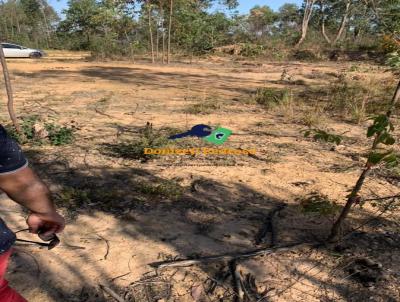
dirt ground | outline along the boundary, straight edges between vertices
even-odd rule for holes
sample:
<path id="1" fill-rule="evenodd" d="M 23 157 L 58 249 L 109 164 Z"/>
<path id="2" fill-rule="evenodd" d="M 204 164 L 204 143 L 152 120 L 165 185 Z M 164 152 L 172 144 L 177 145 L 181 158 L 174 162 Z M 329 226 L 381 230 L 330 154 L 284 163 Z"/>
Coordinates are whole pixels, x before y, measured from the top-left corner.
<path id="1" fill-rule="evenodd" d="M 323 125 L 344 136 L 344 142 L 335 148 L 303 137 L 301 130 L 308 128 L 298 121 L 305 112 L 295 101 L 289 112 L 278 109 L 267 111 L 257 105 L 245 102 L 258 87 L 286 87 L 294 92 L 334 81 L 339 73 L 358 67 L 352 76 L 394 81 L 393 76 L 377 65 L 366 63 L 324 63 L 232 61 L 226 58 L 212 58 L 190 64 L 154 65 L 143 62 L 93 62 L 85 59 L 83 54 L 57 52 L 42 60 L 9 60 L 9 67 L 15 94 L 16 110 L 19 116 L 38 115 L 44 119 L 77 127 L 74 144 L 59 147 L 44 145 L 27 144 L 23 147 L 32 165 L 50 186 L 68 219 L 68 226 L 61 236 L 62 246 L 50 251 L 17 244 L 8 275 L 9 282 L 31 302 L 70 301 L 115 301 L 99 288 L 99 283 L 111 288 L 129 301 L 231 301 L 235 299 L 233 282 L 227 263 L 217 262 L 184 268 L 167 268 L 156 272 L 149 264 L 159 261 L 248 251 L 271 245 L 270 239 L 258 239 L 262 226 L 272 220 L 275 246 L 320 240 L 327 236 L 333 217 L 304 213 L 300 201 L 317 194 L 341 205 L 357 179 L 365 159 L 361 156 L 371 142 L 365 137 L 367 123 L 357 124 L 321 115 Z M 335 248 L 312 249 L 304 246 L 291 250 L 238 261 L 236 269 L 242 277 L 246 294 L 253 301 L 400 301 L 400 243 L 398 211 L 391 211 L 359 229 Z M 234 131 L 224 148 L 257 149 L 256 156 L 162 156 L 146 161 L 121 158 L 104 151 L 108 147 L 138 137 L 148 121 L 155 130 L 168 128 L 186 130 L 197 124 L 220 125 Z M 361 195 L 366 198 L 399 194 L 399 179 L 388 179 L 376 173 L 366 183 Z M 4 197 L 1 203 L 0 213 L 13 230 L 23 229 L 25 215 L 22 210 Z M 376 209 L 367 205 L 354 211 L 347 227 L 353 229 L 376 215 Z M 217 107 L 207 114 L 187 114 L 184 109 L 198 102 L 217 103 Z M 3 105 L 0 121 L 7 123 L 8 119 Z M 199 139 L 186 139 L 190 146 L 200 145 Z M 284 70 L 291 78 L 289 82 L 281 81 Z M 269 216 L 272 210 L 277 210 L 276 215 Z M 21 238 L 33 238 L 22 233 Z"/>

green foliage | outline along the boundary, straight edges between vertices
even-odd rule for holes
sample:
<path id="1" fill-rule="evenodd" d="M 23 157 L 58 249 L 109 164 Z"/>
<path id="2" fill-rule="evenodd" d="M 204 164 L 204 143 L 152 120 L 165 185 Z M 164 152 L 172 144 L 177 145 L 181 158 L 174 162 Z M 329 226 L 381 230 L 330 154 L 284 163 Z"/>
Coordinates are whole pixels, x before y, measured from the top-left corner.
<path id="1" fill-rule="evenodd" d="M 296 50 L 292 55 L 292 56 L 295 60 L 304 61 L 308 61 L 313 62 L 319 60 L 318 56 L 316 55 L 314 51 L 308 50 Z"/>
<path id="2" fill-rule="evenodd" d="M 350 79 L 347 74 L 341 74 L 336 82 L 334 82 L 326 87 L 319 90 L 318 93 L 327 100 L 327 108 L 330 113 L 335 115 L 340 114 L 343 118 L 348 118 L 352 121 L 358 123 L 364 122 L 368 117 L 368 115 L 380 112 L 382 104 L 390 101 L 390 96 L 387 91 L 392 83 L 383 82 L 375 80 L 363 81 L 357 81 Z"/>
<path id="3" fill-rule="evenodd" d="M 121 142 L 117 144 L 104 144 L 103 147 L 102 152 L 107 155 L 120 158 L 140 160 L 146 161 L 158 155 L 147 154 L 143 153 L 145 148 L 160 148 L 166 146 L 168 143 L 167 135 L 161 131 L 154 131 L 151 123 L 147 123 L 145 127 L 139 131 L 140 137 L 136 139 L 131 141 Z"/>
<path id="4" fill-rule="evenodd" d="M 170 180 L 163 180 L 162 182 L 156 183 L 143 182 L 138 184 L 137 186 L 137 190 L 142 193 L 149 195 L 162 196 L 171 199 L 176 200 L 180 198 L 183 192 L 183 188 L 178 184 L 174 181 Z"/>
<path id="5" fill-rule="evenodd" d="M 218 100 L 206 100 L 201 102 L 200 102 L 187 106 L 184 110 L 185 113 L 196 115 L 199 114 L 209 114 L 214 113 L 219 110 L 222 106 L 216 101 Z"/>
<path id="6" fill-rule="evenodd" d="M 34 124 L 36 124 L 38 122 L 39 118 L 39 116 L 35 115 L 33 116 L 27 116 L 22 118 L 21 128 L 22 132 L 26 139 L 30 140 L 34 139 L 34 128 L 33 130 Z M 19 137 L 18 140 L 19 141 L 20 141 Z"/>
<path id="7" fill-rule="evenodd" d="M 271 29 L 278 18 L 276 13 L 269 7 L 265 5 L 263 6 L 258 6 L 258 5 L 251 9 L 248 19 L 249 24 L 252 30 L 255 34 L 256 39 L 260 39 L 264 37 Z"/>
<path id="8" fill-rule="evenodd" d="M 320 194 L 316 192 L 314 192 L 309 195 L 311 196 L 301 200 L 300 203 L 304 212 L 307 213 L 314 214 L 318 214 L 324 216 L 330 216 L 334 215 L 340 210 L 340 206 L 338 205 L 334 202 L 330 201 L 327 197 Z"/>
<path id="9" fill-rule="evenodd" d="M 387 56 L 386 65 L 390 66 L 392 69 L 396 70 L 400 70 L 400 51 L 394 51 L 396 52 L 389 53 Z"/>
<path id="10" fill-rule="evenodd" d="M 75 131 L 74 127 L 61 126 L 56 124 L 52 122 L 43 122 L 38 115 L 33 115 L 31 116 L 26 116 L 22 118 L 21 127 L 22 132 L 23 136 L 21 136 L 16 132 L 15 128 L 10 126 L 6 126 L 7 131 L 9 135 L 17 141 L 22 144 L 26 143 L 41 144 L 48 144 L 58 146 L 69 144 L 73 142 L 74 138 Z M 38 126 L 38 129 L 42 129 L 42 133 L 36 133 L 35 126 Z"/>
<path id="11" fill-rule="evenodd" d="M 367 136 L 368 138 L 378 134 L 379 137 L 378 142 L 384 142 L 380 140 L 381 136 L 385 137 L 385 141 L 390 132 L 394 131 L 394 126 L 386 115 L 380 115 L 372 119 L 373 123 L 369 128 L 368 126 Z M 388 143 L 392 145 L 394 142 L 392 143 Z M 391 140 L 388 141 L 391 142 Z"/>
<path id="12" fill-rule="evenodd" d="M 245 43 L 242 48 L 239 54 L 245 57 L 257 57 L 261 55 L 265 52 L 265 47 L 262 45 L 255 44 L 249 43 Z"/>
<path id="13" fill-rule="evenodd" d="M 48 48 L 54 45 L 55 31 L 55 27 L 59 19 L 54 9 L 48 4 L 46 0 L 36 1 L 38 0 L 9 0 L 0 2 L 0 12 L 4 26 L 0 27 L 0 35 L 2 38 L 2 42 L 12 42 L 35 48 Z"/>
<path id="14" fill-rule="evenodd" d="M 368 129 L 367 134 L 367 138 L 374 137 L 374 145 L 373 150 L 369 153 L 368 158 L 368 163 L 371 165 L 377 165 L 381 163 L 385 163 L 389 167 L 397 167 L 400 163 L 400 154 L 396 153 L 393 149 L 388 149 L 380 147 L 380 145 L 391 146 L 395 144 L 396 140 L 392 133 L 394 131 L 394 127 L 389 118 L 385 115 L 380 115 L 373 118 L 372 117 L 373 123 Z"/>
<path id="15" fill-rule="evenodd" d="M 69 127 L 61 126 L 51 123 L 45 123 L 45 128 L 48 132 L 48 139 L 51 145 L 58 146 L 69 144 L 73 142 L 74 138 L 74 129 Z"/>
<path id="16" fill-rule="evenodd" d="M 261 105 L 267 109 L 270 109 L 276 106 L 285 104 L 286 103 L 290 102 L 291 97 L 290 95 L 290 91 L 287 89 L 282 89 L 274 88 L 265 87 L 257 89 L 257 90 L 255 94 L 254 99 L 257 103 Z"/>
<path id="17" fill-rule="evenodd" d="M 309 129 L 307 130 L 303 130 L 304 134 L 304 137 L 310 137 L 312 134 L 312 136 L 315 141 L 320 141 L 328 143 L 333 143 L 339 146 L 342 141 L 342 137 L 338 135 L 332 134 L 320 129 Z"/>

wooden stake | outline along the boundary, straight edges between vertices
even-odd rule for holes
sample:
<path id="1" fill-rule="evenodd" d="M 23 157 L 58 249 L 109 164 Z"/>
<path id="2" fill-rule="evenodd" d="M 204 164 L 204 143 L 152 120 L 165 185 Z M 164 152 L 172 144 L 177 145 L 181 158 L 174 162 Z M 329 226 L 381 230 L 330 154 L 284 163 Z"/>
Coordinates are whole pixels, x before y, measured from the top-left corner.
<path id="1" fill-rule="evenodd" d="M 0 59 L 3 71 L 4 79 L 8 98 L 8 102 L 7 104 L 9 115 L 16 130 L 18 134 L 22 135 L 22 132 L 17 120 L 14 109 L 14 105 L 13 94 L 9 73 L 2 45 L 0 43 Z"/>

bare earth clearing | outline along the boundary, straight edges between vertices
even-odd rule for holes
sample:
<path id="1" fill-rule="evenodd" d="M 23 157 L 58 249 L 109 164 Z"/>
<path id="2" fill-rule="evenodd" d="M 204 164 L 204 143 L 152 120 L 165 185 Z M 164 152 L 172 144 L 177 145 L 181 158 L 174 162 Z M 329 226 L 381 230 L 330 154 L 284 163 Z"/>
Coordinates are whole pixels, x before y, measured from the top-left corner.
<path id="1" fill-rule="evenodd" d="M 21 116 L 36 114 L 44 119 L 78 127 L 74 144 L 58 147 L 43 145 L 24 145 L 24 149 L 36 170 L 51 186 L 69 218 L 67 229 L 61 237 L 63 245 L 51 251 L 17 245 L 8 279 L 30 302 L 65 301 L 115 301 L 97 288 L 99 283 L 107 285 L 126 298 L 135 296 L 136 301 L 232 301 L 234 296 L 227 267 L 219 262 L 194 267 L 164 269 L 155 277 L 155 271 L 147 264 L 168 259 L 185 258 L 251 250 L 271 244 L 269 240 L 256 244 L 255 239 L 271 211 L 285 205 L 273 218 L 276 246 L 326 238 L 332 222 L 332 216 L 324 217 L 303 213 L 299 201 L 313 194 L 325 195 L 330 200 L 342 204 L 358 176 L 365 159 L 361 155 L 371 143 L 365 138 L 366 124 L 359 125 L 324 117 L 323 125 L 336 133 L 344 133 L 344 143 L 336 148 L 304 138 L 300 131 L 307 128 L 300 122 L 305 111 L 295 103 L 288 112 L 278 108 L 267 112 L 257 104 L 245 102 L 258 87 L 287 87 L 296 92 L 335 81 L 338 74 L 349 69 L 355 63 L 270 63 L 256 64 L 217 58 L 192 64 L 179 64 L 168 66 L 121 62 L 90 62 L 79 58 L 79 54 L 72 54 L 66 59 L 61 53 L 42 60 L 10 60 L 9 65 L 15 92 L 16 112 Z M 336 250 L 303 248 L 238 262 L 238 269 L 251 286 L 252 275 L 256 279 L 249 293 L 253 301 L 400 301 L 400 245 L 398 212 L 389 212 L 379 218 L 374 229 L 369 225 L 361 228 Z M 224 146 L 228 148 L 257 149 L 257 157 L 239 156 L 184 157 L 174 156 L 155 158 L 145 162 L 111 156 L 109 148 L 123 141 L 137 138 L 148 121 L 155 130 L 170 128 L 186 130 L 197 124 L 221 125 L 232 130 L 234 134 Z M 362 193 L 367 198 L 399 194 L 399 180 L 380 177 L 376 179 L 369 178 Z M 367 257 L 377 264 L 375 268 L 363 268 L 381 276 L 366 284 L 355 278 L 350 269 L 358 257 Z M 24 229 L 24 212 L 4 198 L 0 211 L 13 230 Z M 361 71 L 350 73 L 362 79 L 375 78 L 393 82 L 392 76 L 375 65 L 356 63 Z M 374 215 L 376 209 L 367 205 L 353 213 L 349 227 L 355 227 Z M 217 108 L 207 114 L 187 114 L 184 109 L 198 102 L 217 103 Z M 281 76 L 285 68 L 297 84 L 282 83 Z M 1 120 L 4 124 L 8 119 L 3 105 Z M 199 139 L 188 139 L 187 143 L 195 147 Z M 212 280 L 218 280 L 216 287 L 213 291 Z M 72 246 L 86 247 L 78 250 Z"/>

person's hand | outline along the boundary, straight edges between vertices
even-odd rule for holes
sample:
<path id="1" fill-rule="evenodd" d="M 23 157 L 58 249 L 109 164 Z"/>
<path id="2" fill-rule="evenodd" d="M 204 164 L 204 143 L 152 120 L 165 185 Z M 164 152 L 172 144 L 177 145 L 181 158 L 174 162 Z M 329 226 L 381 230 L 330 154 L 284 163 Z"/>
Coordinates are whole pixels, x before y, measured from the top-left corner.
<path id="1" fill-rule="evenodd" d="M 31 213 L 28 217 L 26 221 L 29 227 L 30 232 L 36 234 L 40 234 L 40 238 L 51 238 L 53 234 L 62 232 L 65 226 L 65 221 L 63 217 L 55 211 L 48 213 L 44 214 L 40 213 Z"/>

